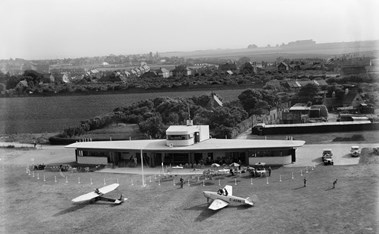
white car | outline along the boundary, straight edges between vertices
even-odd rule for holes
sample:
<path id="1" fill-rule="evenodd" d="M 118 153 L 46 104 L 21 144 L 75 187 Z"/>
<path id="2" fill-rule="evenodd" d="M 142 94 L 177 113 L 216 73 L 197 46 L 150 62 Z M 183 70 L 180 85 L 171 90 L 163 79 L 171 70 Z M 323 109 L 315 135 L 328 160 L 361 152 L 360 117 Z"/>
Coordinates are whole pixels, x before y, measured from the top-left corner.
<path id="1" fill-rule="evenodd" d="M 351 146 L 351 151 L 350 149 L 351 156 L 355 157 L 359 157 L 360 155 L 360 147 L 358 146 Z"/>
<path id="2" fill-rule="evenodd" d="M 254 165 L 254 167 L 249 167 L 248 170 L 253 177 L 263 177 L 267 175 L 267 170 L 265 168 L 265 163 L 259 162 Z"/>

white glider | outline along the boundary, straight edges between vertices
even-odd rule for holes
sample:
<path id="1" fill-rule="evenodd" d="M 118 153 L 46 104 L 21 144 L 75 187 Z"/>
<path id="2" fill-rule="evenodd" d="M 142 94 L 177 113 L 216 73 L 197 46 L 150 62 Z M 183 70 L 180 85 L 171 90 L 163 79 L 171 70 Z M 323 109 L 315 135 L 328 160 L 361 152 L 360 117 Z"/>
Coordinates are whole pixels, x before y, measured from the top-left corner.
<path id="1" fill-rule="evenodd" d="M 119 186 L 118 182 L 98 189 L 95 189 L 95 191 L 82 195 L 73 199 L 72 200 L 73 203 L 95 202 L 101 200 L 105 201 L 112 202 L 117 205 L 122 203 L 124 201 L 128 199 L 126 198 L 122 199 L 122 193 L 119 199 L 107 198 L 102 195 L 104 195 L 112 191 L 113 191 L 119 187 Z"/>
<path id="2" fill-rule="evenodd" d="M 212 202 L 208 208 L 212 210 L 218 210 L 223 208 L 229 205 L 230 204 L 235 204 L 239 205 L 244 204 L 252 206 L 254 205 L 253 201 L 248 197 L 249 198 L 243 198 L 235 196 L 233 196 L 232 187 L 233 186 L 227 185 L 223 188 L 218 190 L 218 192 L 214 192 L 206 191 L 202 192 L 207 199 L 208 204 L 209 204 L 209 200 L 212 200 Z"/>

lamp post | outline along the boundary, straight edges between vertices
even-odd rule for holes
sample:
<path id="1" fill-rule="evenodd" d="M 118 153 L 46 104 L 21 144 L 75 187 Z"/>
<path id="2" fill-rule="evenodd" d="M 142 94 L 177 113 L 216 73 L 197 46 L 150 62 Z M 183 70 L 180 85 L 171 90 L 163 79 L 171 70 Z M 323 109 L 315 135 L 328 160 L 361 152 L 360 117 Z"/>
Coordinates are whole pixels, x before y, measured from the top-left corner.
<path id="1" fill-rule="evenodd" d="M 142 181 L 142 186 L 145 187 L 146 185 L 145 186 L 144 175 L 143 158 L 143 152 L 141 148 L 140 152 L 141 156 L 141 167 Z"/>

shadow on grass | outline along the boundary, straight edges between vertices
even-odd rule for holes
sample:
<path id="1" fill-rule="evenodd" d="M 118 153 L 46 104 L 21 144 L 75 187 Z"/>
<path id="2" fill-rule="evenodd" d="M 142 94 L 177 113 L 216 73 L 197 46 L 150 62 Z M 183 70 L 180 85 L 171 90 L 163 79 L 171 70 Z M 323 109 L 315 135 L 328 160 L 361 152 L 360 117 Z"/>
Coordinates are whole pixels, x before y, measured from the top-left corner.
<path id="1" fill-rule="evenodd" d="M 94 203 L 86 203 L 75 205 L 59 212 L 53 215 L 55 217 L 59 216 L 73 212 L 74 212 L 83 208 L 89 205 L 97 205 L 104 206 L 102 205 L 113 206 L 118 206 L 118 205 L 106 203 L 98 202 Z"/>
<path id="2" fill-rule="evenodd" d="M 59 212 L 53 215 L 55 217 L 69 213 L 74 212 L 83 208 L 88 205 L 90 204 L 88 203 L 83 204 L 75 205 Z"/>
<path id="3" fill-rule="evenodd" d="M 204 186 L 202 185 L 206 186 L 210 186 L 215 184 L 214 182 L 210 181 L 205 181 L 203 185 L 203 182 L 201 181 L 199 182 L 190 183 L 191 188 L 192 187 L 199 186 Z M 187 186 L 188 186 L 188 184 L 184 185 Z"/>
<path id="4" fill-rule="evenodd" d="M 332 187 L 330 187 L 325 190 L 326 191 L 333 190 L 335 188 Z"/>
<path id="5" fill-rule="evenodd" d="M 195 210 L 202 211 L 199 215 L 195 220 L 195 222 L 201 222 L 211 217 L 216 214 L 217 214 L 218 211 L 215 211 L 208 209 L 208 204 L 206 203 L 204 204 L 198 205 L 188 208 L 184 209 L 187 210 Z"/>
<path id="6" fill-rule="evenodd" d="M 294 188 L 293 190 L 299 190 L 297 189 L 307 188 L 303 186 L 299 186 L 301 187 Z"/>
<path id="7" fill-rule="evenodd" d="M 240 175 L 240 178 L 247 179 L 247 178 L 251 178 L 252 177 L 250 173 L 244 173 Z"/>
<path id="8" fill-rule="evenodd" d="M 245 210 L 251 208 L 252 208 L 252 206 L 245 204 L 243 204 L 236 207 L 237 210 Z"/>

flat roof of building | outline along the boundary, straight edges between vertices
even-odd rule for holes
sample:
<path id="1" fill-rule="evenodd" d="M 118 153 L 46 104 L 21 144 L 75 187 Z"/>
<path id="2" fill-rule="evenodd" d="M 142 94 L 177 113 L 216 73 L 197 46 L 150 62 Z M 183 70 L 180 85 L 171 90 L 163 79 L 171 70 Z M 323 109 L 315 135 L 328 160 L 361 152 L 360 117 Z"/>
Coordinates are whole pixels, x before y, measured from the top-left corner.
<path id="1" fill-rule="evenodd" d="M 211 150 L 226 150 L 249 149 L 256 149 L 279 148 L 295 148 L 303 146 L 305 143 L 305 141 L 297 140 L 260 140 L 238 139 L 216 139 L 212 138 L 192 145 L 186 146 L 174 147 L 170 147 L 166 145 L 166 139 L 152 140 L 142 140 L 120 141 L 105 141 L 83 142 L 79 142 L 68 145 L 66 148 L 96 149 L 107 150 L 105 149 L 114 150 L 135 150 L 156 151 L 188 151 Z"/>
<path id="2" fill-rule="evenodd" d="M 198 125 L 193 125 L 189 126 L 183 125 L 172 125 L 166 130 L 166 134 L 183 134 L 192 133 L 198 131 L 199 131 L 199 129 Z"/>

